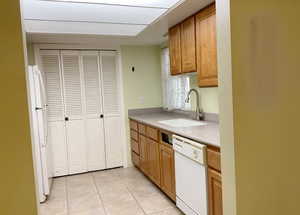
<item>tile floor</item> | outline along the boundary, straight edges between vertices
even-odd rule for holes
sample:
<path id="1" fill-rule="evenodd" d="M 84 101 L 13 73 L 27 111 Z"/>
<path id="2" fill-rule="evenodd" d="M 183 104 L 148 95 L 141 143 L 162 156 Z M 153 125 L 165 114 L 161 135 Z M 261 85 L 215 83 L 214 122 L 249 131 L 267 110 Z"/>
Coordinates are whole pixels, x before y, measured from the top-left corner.
<path id="1" fill-rule="evenodd" d="M 54 181 L 51 195 L 49 199 L 46 203 L 41 204 L 41 215 L 181 215 L 182 213 L 176 208 L 174 203 L 170 200 L 154 185 L 143 175 L 135 167 L 123 169 L 123 168 L 101 171 L 90 173 L 72 176 L 57 178 Z"/>

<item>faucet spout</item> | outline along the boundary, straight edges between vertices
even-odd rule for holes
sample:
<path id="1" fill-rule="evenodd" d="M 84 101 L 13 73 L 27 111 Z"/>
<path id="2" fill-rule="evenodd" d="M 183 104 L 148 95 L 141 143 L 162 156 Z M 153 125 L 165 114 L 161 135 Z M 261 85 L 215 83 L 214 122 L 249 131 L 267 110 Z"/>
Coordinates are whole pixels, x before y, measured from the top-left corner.
<path id="1" fill-rule="evenodd" d="M 196 107 L 195 116 L 196 120 L 204 120 L 204 114 L 200 107 L 200 99 L 199 92 L 195 89 L 190 89 L 187 95 L 187 97 L 185 101 L 187 104 L 190 100 L 190 96 L 193 91 L 196 95 Z"/>

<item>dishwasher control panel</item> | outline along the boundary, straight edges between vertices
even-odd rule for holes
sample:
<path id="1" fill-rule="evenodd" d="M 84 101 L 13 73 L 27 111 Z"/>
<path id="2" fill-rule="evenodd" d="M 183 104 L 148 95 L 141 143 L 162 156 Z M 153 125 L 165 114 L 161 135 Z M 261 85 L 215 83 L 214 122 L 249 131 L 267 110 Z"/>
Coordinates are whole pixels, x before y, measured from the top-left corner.
<path id="1" fill-rule="evenodd" d="M 207 164 L 206 163 L 206 146 L 204 145 L 188 139 L 175 135 L 173 135 L 173 147 L 175 151 L 197 162 L 203 165 Z"/>

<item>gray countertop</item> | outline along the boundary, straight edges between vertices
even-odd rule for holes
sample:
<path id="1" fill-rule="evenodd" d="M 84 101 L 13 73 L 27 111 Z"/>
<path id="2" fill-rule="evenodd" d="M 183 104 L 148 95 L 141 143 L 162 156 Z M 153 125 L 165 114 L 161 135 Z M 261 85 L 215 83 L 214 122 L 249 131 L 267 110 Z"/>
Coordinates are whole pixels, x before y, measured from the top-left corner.
<path id="1" fill-rule="evenodd" d="M 220 147 L 219 128 L 219 124 L 215 122 L 205 121 L 208 124 L 202 126 L 182 127 L 173 127 L 163 124 L 159 123 L 159 121 L 166 120 L 182 118 L 188 118 L 187 116 L 182 114 L 178 113 L 163 111 L 155 112 L 139 111 L 137 112 L 129 112 L 129 118 L 148 125 L 163 129 L 170 132 L 196 141 L 202 143 L 218 147 Z"/>

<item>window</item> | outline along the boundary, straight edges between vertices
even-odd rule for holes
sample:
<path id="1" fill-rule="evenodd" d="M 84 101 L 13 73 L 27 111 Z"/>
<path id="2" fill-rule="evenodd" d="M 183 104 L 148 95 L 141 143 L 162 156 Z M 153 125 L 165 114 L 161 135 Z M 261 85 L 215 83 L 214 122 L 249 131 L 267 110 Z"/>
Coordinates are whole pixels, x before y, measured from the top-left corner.
<path id="1" fill-rule="evenodd" d="M 167 48 L 163 49 L 161 54 L 162 70 L 162 78 L 163 100 L 163 107 L 168 110 L 180 109 L 183 110 L 188 110 L 192 107 L 190 103 L 186 103 L 185 101 L 187 94 L 190 89 L 190 80 L 189 76 L 182 75 L 178 76 L 171 76 L 170 73 L 170 69 L 169 50 L 170 49 Z"/>

